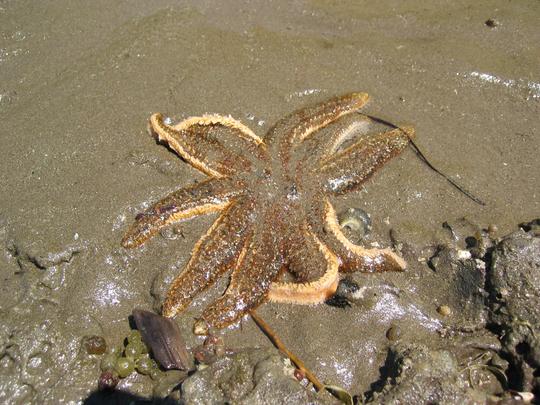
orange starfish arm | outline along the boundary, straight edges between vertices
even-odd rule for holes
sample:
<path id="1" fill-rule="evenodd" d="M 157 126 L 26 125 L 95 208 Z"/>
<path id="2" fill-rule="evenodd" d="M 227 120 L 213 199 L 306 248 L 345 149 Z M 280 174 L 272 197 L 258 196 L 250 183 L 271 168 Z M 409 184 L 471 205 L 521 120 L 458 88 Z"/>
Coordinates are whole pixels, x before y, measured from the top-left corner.
<path id="1" fill-rule="evenodd" d="M 275 216 L 267 214 L 258 225 L 253 234 L 248 240 L 231 275 L 231 280 L 228 288 L 224 295 L 206 308 L 202 315 L 203 320 L 209 325 L 218 328 L 224 327 L 236 321 L 250 310 L 255 308 L 264 301 L 269 290 L 272 282 L 279 274 L 282 267 L 282 255 L 279 248 L 280 242 L 277 238 L 283 230 L 276 221 Z"/>
<path id="2" fill-rule="evenodd" d="M 315 235 L 333 252 L 337 255 L 340 261 L 340 271 L 353 271 L 370 272 L 393 271 L 401 271 L 406 269 L 406 262 L 398 255 L 390 249 L 367 248 L 354 244 L 348 240 L 341 230 L 335 211 L 331 203 L 325 198 L 312 208 L 318 218 L 319 214 L 325 221 L 314 220 L 310 222 L 311 228 Z"/>
<path id="3" fill-rule="evenodd" d="M 368 117 L 360 113 L 350 114 L 330 124 L 323 130 L 314 132 L 311 136 L 296 147 L 295 154 L 304 167 L 318 167 L 320 162 L 326 159 L 337 151 L 341 145 L 352 138 L 367 134 L 372 126 L 371 121 Z"/>
<path id="4" fill-rule="evenodd" d="M 248 236 L 251 225 L 250 215 L 255 207 L 252 199 L 243 199 L 232 203 L 219 217 L 208 231 L 197 243 L 192 252 L 191 258 L 184 270 L 173 282 L 168 292 L 166 300 L 163 306 L 163 316 L 172 317 L 188 306 L 196 295 L 209 287 L 222 275 L 235 266 L 238 261 L 243 254 L 246 240 Z"/>
<path id="5" fill-rule="evenodd" d="M 318 167 L 317 172 L 321 174 L 326 187 L 330 191 L 336 194 L 343 193 L 354 189 L 363 183 L 379 168 L 391 159 L 399 154 L 408 144 L 414 133 L 414 129 L 409 127 L 396 128 L 386 132 L 363 137 L 357 142 L 343 150 L 323 160 L 322 164 Z"/>
<path id="6" fill-rule="evenodd" d="M 241 122 L 229 116 L 223 116 L 216 114 L 206 114 L 206 115 L 190 117 L 175 125 L 172 127 L 177 131 L 187 130 L 194 125 L 203 126 L 211 126 L 220 125 L 236 131 L 239 136 L 257 145 L 263 144 L 263 140 L 248 127 Z"/>
<path id="7" fill-rule="evenodd" d="M 135 223 L 129 228 L 122 240 L 122 245 L 127 248 L 133 248 L 139 246 L 155 234 L 162 228 L 170 223 L 221 210 L 227 206 L 232 198 L 244 192 L 243 184 L 229 179 L 207 179 L 209 180 L 173 192 L 155 204 L 143 213 L 137 215 Z"/>
<path id="8" fill-rule="evenodd" d="M 268 297 L 269 300 L 275 302 L 298 304 L 316 304 L 324 302 L 334 294 L 337 288 L 339 281 L 339 261 L 336 255 L 315 236 L 311 232 L 307 231 L 303 240 L 303 246 L 290 246 L 293 250 L 288 258 L 289 264 L 289 270 L 296 275 L 299 280 L 306 279 L 319 269 L 323 269 L 323 273 L 318 279 L 304 282 L 272 282 Z"/>
<path id="9" fill-rule="evenodd" d="M 240 122 L 230 117 L 224 117 L 217 115 L 207 115 L 189 118 L 174 126 L 166 125 L 161 114 L 157 113 L 151 116 L 149 124 L 152 131 L 156 136 L 158 140 L 164 142 L 177 153 L 194 167 L 207 175 L 214 177 L 229 176 L 240 171 L 249 171 L 262 159 L 267 157 L 266 146 L 258 136 L 254 134 L 251 130 Z"/>
<path id="10" fill-rule="evenodd" d="M 278 146 L 280 151 L 287 151 L 293 146 L 298 144 L 310 136 L 315 132 L 340 118 L 345 115 L 356 111 L 365 105 L 369 99 L 368 93 L 355 92 L 338 97 L 332 98 L 322 103 L 304 108 L 297 111 L 281 120 L 270 130 L 265 139 L 266 143 Z"/>

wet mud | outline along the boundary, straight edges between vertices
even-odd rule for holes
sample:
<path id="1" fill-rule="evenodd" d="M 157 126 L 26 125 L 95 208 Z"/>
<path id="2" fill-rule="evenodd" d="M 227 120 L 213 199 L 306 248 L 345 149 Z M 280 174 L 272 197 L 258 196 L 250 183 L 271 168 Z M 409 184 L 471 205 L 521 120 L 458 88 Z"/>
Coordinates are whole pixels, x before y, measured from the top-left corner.
<path id="1" fill-rule="evenodd" d="M 202 176 L 147 134 L 147 119 L 158 111 L 175 121 L 207 112 L 234 116 L 262 136 L 274 122 L 295 109 L 349 91 L 365 91 L 373 98 L 365 112 L 416 128 L 416 144 L 438 168 L 486 203 L 480 206 L 455 189 L 408 150 L 373 176 L 363 189 L 335 201 L 338 213 L 355 207 L 370 215 L 369 242 L 398 249 L 410 266 L 401 274 L 353 275 L 340 287 L 337 305 L 300 306 L 266 303 L 257 311 L 323 383 L 342 387 L 360 401 L 375 403 L 479 403 L 540 394 L 539 291 L 539 211 L 540 100 L 538 2 L 447 2 L 388 1 L 377 3 L 313 1 L 283 2 L 179 2 L 160 0 L 152 3 L 68 2 L 46 3 L 21 0 L 0 2 L 0 286 L 0 403 L 99 403 L 100 355 L 89 355 L 84 349 L 84 336 L 103 336 L 109 345 L 121 345 L 130 328 L 129 317 L 135 307 L 158 311 L 168 285 L 187 263 L 193 246 L 216 218 L 212 215 L 172 226 L 139 249 L 127 251 L 119 243 L 135 216 L 168 193 L 202 180 Z M 333 397 L 315 396 L 249 318 L 218 333 L 231 350 L 191 375 L 176 392 L 190 403 L 261 401 L 291 397 L 291 403 L 332 403 Z M 225 289 L 228 280 L 198 298 L 189 309 L 175 318 L 190 350 L 203 342 L 192 334 L 193 319 Z M 123 400 L 148 400 L 154 394 L 150 378 L 134 373 L 119 382 L 116 394 Z M 215 372 L 224 377 L 219 388 L 211 384 Z M 256 368 L 260 379 L 243 381 Z"/>

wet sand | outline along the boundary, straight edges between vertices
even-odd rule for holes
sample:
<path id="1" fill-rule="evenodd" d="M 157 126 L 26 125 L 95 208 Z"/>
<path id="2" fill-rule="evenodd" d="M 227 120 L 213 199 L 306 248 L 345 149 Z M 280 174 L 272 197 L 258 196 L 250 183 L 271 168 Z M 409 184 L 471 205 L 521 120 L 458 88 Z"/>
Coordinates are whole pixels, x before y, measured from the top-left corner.
<path id="1" fill-rule="evenodd" d="M 391 229 L 398 242 L 407 245 L 404 254 L 411 267 L 403 274 L 354 277 L 376 304 L 360 305 L 347 310 L 326 306 L 308 307 L 266 304 L 258 312 L 324 381 L 364 393 L 379 376 L 389 343 L 384 334 L 396 322 L 404 331 L 401 339 L 426 343 L 440 338 L 438 332 L 449 321 L 436 312 L 444 287 L 425 264 L 438 244 L 448 242 L 448 232 L 440 224 L 466 218 L 475 228 L 496 224 L 499 237 L 539 215 L 540 89 L 538 20 L 540 5 L 537 1 L 499 2 L 338 2 L 171 2 L 57 2 L 9 1 L 0 3 L 0 225 L 2 292 L 0 298 L 1 401 L 49 403 L 84 399 L 95 387 L 99 367 L 92 361 L 82 364 L 78 355 L 81 336 L 98 333 L 117 345 L 129 329 L 127 318 L 134 307 L 153 309 L 160 304 L 155 298 L 188 261 L 192 247 L 214 220 L 209 216 L 181 224 L 182 237 L 157 237 L 140 249 L 131 252 L 120 248 L 120 238 L 137 213 L 171 191 L 204 178 L 166 148 L 157 144 L 145 131 L 149 115 L 159 111 L 175 120 L 207 112 L 231 114 L 261 135 L 279 118 L 301 106 L 350 91 L 366 91 L 373 97 L 366 111 L 395 122 L 415 125 L 418 145 L 434 165 L 484 201 L 485 207 L 472 202 L 433 172 L 410 149 L 382 169 L 360 191 L 336 202 L 337 208 L 359 207 L 371 214 L 374 226 L 372 240 L 389 246 Z M 222 332 L 229 345 L 240 348 L 271 345 L 249 319 L 241 325 Z M 189 311 L 176 318 L 193 346 L 199 340 L 190 334 L 193 319 L 220 291 L 218 287 L 196 301 Z M 148 383 L 134 376 L 121 382 L 123 387 L 148 396 Z M 494 28 L 484 24 L 490 18 L 498 23 Z"/>

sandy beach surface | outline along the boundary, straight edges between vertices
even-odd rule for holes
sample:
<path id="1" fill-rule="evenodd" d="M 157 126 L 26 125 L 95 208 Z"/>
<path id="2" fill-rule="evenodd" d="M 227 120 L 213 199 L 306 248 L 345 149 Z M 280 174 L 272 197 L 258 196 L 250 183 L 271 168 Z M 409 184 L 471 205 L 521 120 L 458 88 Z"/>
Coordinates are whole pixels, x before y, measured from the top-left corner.
<path id="1" fill-rule="evenodd" d="M 216 218 L 211 215 L 182 223 L 135 250 L 122 249 L 119 241 L 136 214 L 174 190 L 205 178 L 146 133 L 151 113 L 161 112 L 175 121 L 208 112 L 234 116 L 262 137 L 276 120 L 300 107 L 351 91 L 365 91 L 372 97 L 366 112 L 417 128 L 416 144 L 436 167 L 486 203 L 481 206 L 462 194 L 422 162 L 410 148 L 383 168 L 360 190 L 334 202 L 339 211 L 354 206 L 370 213 L 373 225 L 372 241 L 384 246 L 399 245 L 410 266 L 405 273 L 351 276 L 362 292 L 350 308 L 264 304 L 258 311 L 287 344 L 324 381 L 360 395 L 378 390 L 396 340 L 387 338 L 389 328 L 399 329 L 399 343 L 440 349 L 456 343 L 455 331 L 480 326 L 473 339 L 498 343 L 483 299 L 461 308 L 460 291 L 431 260 L 445 245 L 472 262 L 465 238 L 488 228 L 493 241 L 518 229 L 516 225 L 540 217 L 540 38 L 538 1 L 292 1 L 54 1 L 0 1 L 0 295 L 0 403 L 79 403 L 96 390 L 100 359 L 81 355 L 81 338 L 86 335 L 101 335 L 112 345 L 119 345 L 130 330 L 128 318 L 134 308 L 158 310 L 165 287 L 184 268 L 194 245 Z M 219 332 L 228 347 L 237 349 L 273 346 L 248 317 L 239 324 Z M 222 293 L 227 279 L 199 297 L 188 310 L 175 318 L 191 348 L 202 342 L 192 334 L 193 321 L 206 305 Z M 147 398 L 153 394 L 150 378 L 135 374 L 121 381 L 118 388 Z M 441 305 L 451 306 L 451 316 L 436 311 Z M 496 395 L 496 387 L 474 387 Z"/>

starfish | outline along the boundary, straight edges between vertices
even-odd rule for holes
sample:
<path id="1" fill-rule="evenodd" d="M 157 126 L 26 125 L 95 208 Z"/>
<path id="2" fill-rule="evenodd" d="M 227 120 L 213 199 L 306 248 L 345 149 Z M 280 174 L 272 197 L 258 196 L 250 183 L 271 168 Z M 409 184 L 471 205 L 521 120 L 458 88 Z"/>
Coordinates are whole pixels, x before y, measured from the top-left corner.
<path id="1" fill-rule="evenodd" d="M 279 121 L 261 138 L 245 125 L 229 116 L 205 115 L 189 118 L 175 125 L 168 125 L 160 113 L 153 114 L 149 121 L 150 132 L 195 168 L 209 177 L 204 181 L 173 192 L 136 217 L 135 221 L 122 240 L 123 247 L 130 248 L 140 246 L 163 227 L 171 223 L 218 211 L 220 215 L 202 238 L 196 243 L 189 261 L 179 276 L 172 282 L 162 309 L 163 316 L 172 317 L 187 307 L 198 294 L 212 286 L 223 275 L 230 273 L 230 283 L 225 293 L 202 312 L 202 320 L 209 326 L 221 328 L 233 323 L 266 300 L 300 304 L 322 303 L 336 292 L 340 272 L 360 271 L 364 272 L 399 271 L 406 269 L 406 262 L 390 249 L 367 248 L 351 243 L 341 231 L 331 199 L 357 189 L 381 166 L 404 149 L 415 132 L 411 127 L 396 127 L 358 112 L 369 99 L 367 93 L 350 93 L 299 110 Z"/>

